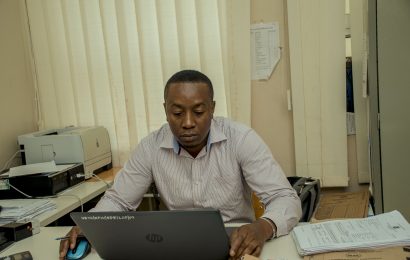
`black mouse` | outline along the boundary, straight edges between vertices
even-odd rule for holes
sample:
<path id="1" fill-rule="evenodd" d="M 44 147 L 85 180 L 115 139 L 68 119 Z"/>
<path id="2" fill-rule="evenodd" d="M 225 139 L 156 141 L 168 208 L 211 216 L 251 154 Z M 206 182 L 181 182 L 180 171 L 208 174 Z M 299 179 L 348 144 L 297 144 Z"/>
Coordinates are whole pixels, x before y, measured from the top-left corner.
<path id="1" fill-rule="evenodd" d="M 91 246 L 87 239 L 82 237 L 77 239 L 76 245 L 74 249 L 70 249 L 68 250 L 65 258 L 70 260 L 79 259 L 83 259 L 91 250 Z"/>

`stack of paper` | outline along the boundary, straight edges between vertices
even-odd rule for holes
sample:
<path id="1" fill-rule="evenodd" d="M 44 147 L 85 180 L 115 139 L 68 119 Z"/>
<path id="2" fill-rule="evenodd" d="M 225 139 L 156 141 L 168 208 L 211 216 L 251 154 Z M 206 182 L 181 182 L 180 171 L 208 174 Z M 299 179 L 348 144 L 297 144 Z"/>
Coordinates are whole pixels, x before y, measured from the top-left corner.
<path id="1" fill-rule="evenodd" d="M 36 216 L 45 212 L 56 208 L 56 205 L 51 200 L 43 199 L 15 199 L 11 200 L 1 200 L 0 203 L 1 208 L 0 217 L 0 226 L 8 223 L 19 221 L 21 222 L 25 221 L 29 221 Z"/>
<path id="2" fill-rule="evenodd" d="M 55 172 L 59 170 L 59 166 L 61 165 L 56 166 L 55 161 L 49 161 L 51 162 L 34 163 L 32 164 L 22 165 L 10 168 L 9 172 L 7 173 L 8 177 L 12 177 L 30 175 L 41 173 Z"/>
<path id="3" fill-rule="evenodd" d="M 361 249 L 370 249 L 391 246 L 410 245 L 410 225 L 402 215 L 396 210 L 391 212 L 382 214 L 367 218 L 338 220 L 312 224 L 308 224 L 295 227 L 292 233 L 297 249 L 300 255 L 308 255 L 325 252 Z"/>

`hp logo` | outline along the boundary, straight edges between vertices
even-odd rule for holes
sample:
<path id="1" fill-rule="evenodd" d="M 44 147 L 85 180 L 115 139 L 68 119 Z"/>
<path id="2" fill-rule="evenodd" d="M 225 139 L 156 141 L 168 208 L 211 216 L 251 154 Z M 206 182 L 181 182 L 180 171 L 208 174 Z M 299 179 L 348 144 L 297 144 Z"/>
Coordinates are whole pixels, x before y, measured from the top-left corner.
<path id="1" fill-rule="evenodd" d="M 145 236 L 145 237 L 147 241 L 154 243 L 159 243 L 163 241 L 163 237 L 161 235 L 153 233 L 150 233 Z"/>

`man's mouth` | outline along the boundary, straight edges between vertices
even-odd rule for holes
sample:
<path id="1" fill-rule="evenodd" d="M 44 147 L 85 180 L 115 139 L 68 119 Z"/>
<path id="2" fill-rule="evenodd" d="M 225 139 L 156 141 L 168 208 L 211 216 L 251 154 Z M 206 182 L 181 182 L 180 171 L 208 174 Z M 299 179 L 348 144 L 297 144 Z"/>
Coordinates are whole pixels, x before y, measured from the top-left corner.
<path id="1" fill-rule="evenodd" d="M 195 134 L 184 134 L 180 135 L 180 138 L 185 141 L 189 141 L 194 139 L 198 136 Z"/>

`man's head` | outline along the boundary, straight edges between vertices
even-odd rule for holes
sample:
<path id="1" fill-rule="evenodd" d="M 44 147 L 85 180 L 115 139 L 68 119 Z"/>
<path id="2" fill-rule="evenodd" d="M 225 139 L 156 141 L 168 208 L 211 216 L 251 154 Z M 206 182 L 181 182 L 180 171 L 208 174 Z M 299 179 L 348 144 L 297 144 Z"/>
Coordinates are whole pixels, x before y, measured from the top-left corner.
<path id="1" fill-rule="evenodd" d="M 206 144 L 215 106 L 213 99 L 213 89 L 212 84 L 208 77 L 200 72 L 192 70 L 183 70 L 173 75 L 168 81 L 164 90 L 164 105 L 166 116 L 172 132 L 179 143 L 183 147 L 193 156 L 195 157 Z"/>
<path id="2" fill-rule="evenodd" d="M 205 84 L 209 87 L 210 95 L 211 100 L 213 100 L 214 93 L 213 90 L 213 86 L 211 80 L 204 74 L 198 71 L 192 70 L 183 70 L 176 73 L 170 77 L 165 86 L 164 93 L 164 100 L 166 101 L 167 96 L 169 87 L 171 84 L 176 83 L 186 82 L 199 83 L 201 82 Z"/>

